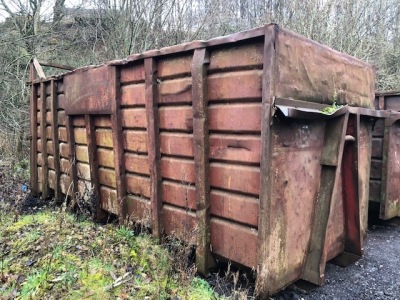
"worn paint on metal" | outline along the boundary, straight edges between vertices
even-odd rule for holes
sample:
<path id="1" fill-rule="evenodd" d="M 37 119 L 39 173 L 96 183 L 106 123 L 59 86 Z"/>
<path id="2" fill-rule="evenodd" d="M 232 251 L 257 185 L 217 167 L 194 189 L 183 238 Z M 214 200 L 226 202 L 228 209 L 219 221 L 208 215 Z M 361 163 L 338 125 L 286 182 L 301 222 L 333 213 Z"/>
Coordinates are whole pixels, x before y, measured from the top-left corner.
<path id="1" fill-rule="evenodd" d="M 49 78 L 31 80 L 32 182 L 38 192 L 56 188 L 58 163 L 60 192 L 77 200 L 89 197 L 85 192 L 90 188 L 98 200 L 96 205 L 99 219 L 103 210 L 119 216 L 121 222 L 129 220 L 150 226 L 155 235 L 174 234 L 186 242 L 197 245 L 197 266 L 201 272 L 207 273 L 211 255 L 257 270 L 257 291 L 261 297 L 270 295 L 301 278 L 322 285 L 325 262 L 352 247 L 348 244 L 362 237 L 367 183 L 360 170 L 370 173 L 367 159 L 370 127 L 360 121 L 359 132 L 355 137 L 358 151 L 342 151 L 343 136 L 337 137 L 329 131 L 332 125 L 347 116 L 386 117 L 385 113 L 368 109 L 373 106 L 373 71 L 370 65 L 325 47 L 271 24 L 260 28 L 208 41 L 199 41 L 129 56 L 125 59 L 79 69 Z M 320 110 L 333 102 L 336 91 L 341 104 L 349 104 L 332 116 L 323 115 Z M 357 160 L 360 169 L 358 175 L 352 162 L 349 174 L 339 176 L 341 154 L 345 161 Z M 354 192 L 345 195 L 348 179 Z M 346 207 L 351 207 L 352 215 L 343 213 Z M 285 116 L 283 106 L 291 112 Z"/>

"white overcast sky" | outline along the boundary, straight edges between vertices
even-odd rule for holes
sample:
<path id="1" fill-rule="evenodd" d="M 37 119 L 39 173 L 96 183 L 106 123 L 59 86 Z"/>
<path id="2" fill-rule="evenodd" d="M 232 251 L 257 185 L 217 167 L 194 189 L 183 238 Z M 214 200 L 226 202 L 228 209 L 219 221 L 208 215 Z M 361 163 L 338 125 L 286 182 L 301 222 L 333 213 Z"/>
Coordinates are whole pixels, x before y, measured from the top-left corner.
<path id="1" fill-rule="evenodd" d="M 53 12 L 53 8 L 55 1 L 56 0 L 44 0 L 41 12 L 41 14 L 45 17 L 51 16 Z M 14 11 L 19 11 L 18 7 L 22 5 L 24 6 L 28 6 L 29 0 L 5 0 L 5 3 Z M 89 1 L 87 0 L 66 0 L 65 2 L 65 6 L 68 7 L 78 7 L 76 6 L 85 7 L 90 7 Z M 5 19 L 8 15 L 0 4 L 0 22 L 4 21 Z"/>

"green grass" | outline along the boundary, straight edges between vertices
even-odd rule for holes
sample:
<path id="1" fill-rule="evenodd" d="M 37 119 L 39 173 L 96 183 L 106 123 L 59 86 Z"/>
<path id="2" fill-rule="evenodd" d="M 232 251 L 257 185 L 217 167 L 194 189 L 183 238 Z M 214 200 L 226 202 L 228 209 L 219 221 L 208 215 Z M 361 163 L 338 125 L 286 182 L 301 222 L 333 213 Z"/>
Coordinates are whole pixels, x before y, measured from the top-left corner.
<path id="1" fill-rule="evenodd" d="M 169 299 L 177 295 L 182 299 L 218 299 L 217 295 L 206 281 L 194 276 L 189 276 L 184 280 L 175 273 L 174 259 L 165 247 L 159 246 L 151 236 L 143 234 L 137 235 L 127 227 L 110 225 L 102 226 L 77 218 L 70 214 L 58 212 L 45 211 L 34 214 L 22 216 L 15 223 L 11 216 L 2 213 L 0 227 L 1 258 L 0 263 L 0 296 L 21 299 Z"/>

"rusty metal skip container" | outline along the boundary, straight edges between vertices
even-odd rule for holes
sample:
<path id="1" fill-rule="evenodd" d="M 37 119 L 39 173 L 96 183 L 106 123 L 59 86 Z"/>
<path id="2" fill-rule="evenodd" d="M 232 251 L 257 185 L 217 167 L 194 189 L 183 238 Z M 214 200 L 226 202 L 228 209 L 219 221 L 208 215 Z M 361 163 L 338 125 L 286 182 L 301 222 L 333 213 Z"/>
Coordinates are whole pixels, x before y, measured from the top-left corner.
<path id="1" fill-rule="evenodd" d="M 368 201 L 372 118 L 384 114 L 374 110 L 374 71 L 370 65 L 281 28 L 275 23 L 262 27 L 207 41 L 198 41 L 133 55 L 125 59 L 79 69 L 54 77 L 38 78 L 33 67 L 31 82 L 31 185 L 33 194 L 60 199 L 68 195 L 77 202 L 92 198 L 97 220 L 109 212 L 118 216 L 121 221 L 145 222 L 155 236 L 174 235 L 196 246 L 196 264 L 200 272 L 207 273 L 215 258 L 228 260 L 257 272 L 257 291 L 260 296 L 271 295 L 301 278 L 317 285 L 323 284 L 326 261 L 333 259 L 342 266 L 362 256 Z M 335 103 L 333 110 L 327 113 L 321 111 Z"/>
<path id="2" fill-rule="evenodd" d="M 377 92 L 375 100 L 375 109 L 380 110 L 385 110 L 390 113 L 390 117 L 378 120 L 374 127 L 373 134 L 371 158 L 370 189 L 370 201 L 379 205 L 379 217 L 385 220 L 391 219 L 400 216 L 400 187 L 399 183 L 400 173 L 400 125 L 399 121 L 400 101 L 400 92 L 396 91 L 388 91 L 386 92 Z"/>

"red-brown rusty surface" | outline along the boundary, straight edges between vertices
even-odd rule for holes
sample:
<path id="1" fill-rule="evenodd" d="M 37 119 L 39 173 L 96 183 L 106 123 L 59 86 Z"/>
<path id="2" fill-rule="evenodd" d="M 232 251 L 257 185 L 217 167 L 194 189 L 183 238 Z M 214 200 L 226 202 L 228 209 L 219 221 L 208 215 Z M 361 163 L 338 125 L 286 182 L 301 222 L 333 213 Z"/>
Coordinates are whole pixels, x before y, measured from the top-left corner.
<path id="1" fill-rule="evenodd" d="M 395 91 L 390 91 L 386 92 L 377 92 L 375 100 L 375 109 L 379 110 L 383 109 L 392 110 L 391 119 L 379 119 L 376 123 L 374 128 L 372 142 L 370 183 L 369 187 L 370 191 L 369 197 L 370 201 L 376 202 L 380 203 L 380 217 L 384 220 L 400 216 L 400 205 L 399 200 L 400 190 L 397 182 L 400 175 L 400 163 L 398 155 L 400 140 L 400 129 L 399 121 L 395 121 L 399 118 L 396 112 L 400 112 L 400 93 Z"/>
<path id="2" fill-rule="evenodd" d="M 80 70 L 69 75 L 64 78 L 66 103 L 65 106 L 66 113 L 70 115 L 85 114 L 111 114 L 111 102 L 115 97 L 115 92 L 114 88 L 111 84 L 112 77 L 111 68 L 107 66 L 100 67 Z"/>
<path id="3" fill-rule="evenodd" d="M 197 265 L 204 274 L 211 263 L 208 251 L 224 260 L 229 260 L 260 272 L 257 288 L 261 295 L 272 294 L 300 278 L 309 278 L 303 273 L 312 242 L 320 248 L 321 260 L 311 265 L 312 272 L 323 272 L 317 283 L 322 284 L 325 260 L 335 257 L 346 249 L 345 241 L 356 236 L 348 230 L 349 216 L 343 212 L 348 205 L 359 204 L 359 211 L 353 206 L 352 225 L 364 228 L 367 191 L 364 172 L 369 173 L 368 153 L 369 121 L 361 124 L 357 144 L 359 149 L 345 160 L 358 159 L 359 174 L 354 174 L 353 165 L 349 177 L 356 192 L 344 197 L 342 176 L 331 176 L 328 183 L 321 178 L 323 162 L 332 161 L 324 151 L 327 118 L 315 112 L 298 112 L 303 119 L 291 119 L 275 113 L 274 102 L 278 97 L 288 105 L 293 107 L 322 108 L 314 102 L 331 104 L 337 95 L 340 103 L 372 108 L 373 71 L 369 65 L 272 25 L 204 42 L 199 41 L 133 55 L 126 59 L 80 69 L 41 81 L 33 78 L 31 91 L 32 163 L 32 186 L 37 186 L 37 192 L 53 191 L 59 179 L 61 194 L 86 199 L 93 193 L 99 196 L 97 219 L 101 218 L 102 210 L 118 215 L 122 223 L 127 219 L 150 226 L 156 235 L 162 233 L 175 235 L 187 242 L 197 244 Z M 320 187 L 328 184 L 334 188 L 318 219 L 325 214 L 325 224 L 315 222 Z M 344 109 L 343 113 L 357 114 L 370 112 Z M 57 114 L 54 109 L 52 100 L 57 102 Z M 360 216 L 358 223 L 354 217 L 358 212 Z M 312 240 L 316 233 L 322 238 Z M 56 92 L 52 93 L 51 81 Z"/>

